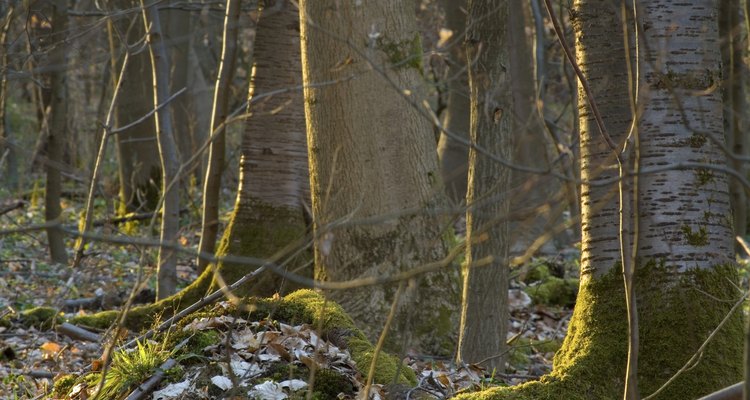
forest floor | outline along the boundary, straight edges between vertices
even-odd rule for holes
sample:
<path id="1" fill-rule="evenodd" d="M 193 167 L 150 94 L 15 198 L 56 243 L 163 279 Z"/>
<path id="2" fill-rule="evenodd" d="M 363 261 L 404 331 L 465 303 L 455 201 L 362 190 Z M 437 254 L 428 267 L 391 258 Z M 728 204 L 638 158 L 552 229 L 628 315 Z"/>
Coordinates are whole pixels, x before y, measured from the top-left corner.
<path id="1" fill-rule="evenodd" d="M 513 385 L 535 379 L 551 370 L 552 358 L 566 332 L 575 294 L 575 249 L 567 249 L 565 258 L 561 255 L 537 259 L 513 273 L 510 295 L 511 318 L 506 372 L 488 371 L 474 365 L 458 366 L 451 360 L 420 354 L 402 354 L 403 364 L 415 371 L 419 386 L 399 389 L 403 395 L 394 397 L 395 388 L 374 384 L 370 393 L 371 398 L 428 398 L 449 398 L 458 392 L 496 385 Z M 139 293 L 137 302 L 153 301 L 154 250 L 132 245 L 125 246 L 96 243 L 88 248 L 79 268 L 72 272 L 69 266 L 48 263 L 44 231 L 29 231 L 0 235 L 0 317 L 12 316 L 37 306 L 59 307 L 65 316 L 118 308 L 128 296 L 139 273 L 150 278 Z M 155 394 L 143 398 L 163 399 L 178 398 L 211 398 L 209 394 L 229 390 L 236 383 L 236 377 L 253 370 L 264 379 L 250 386 L 258 398 L 300 398 L 296 391 L 305 390 L 306 379 L 274 379 L 267 369 L 280 358 L 304 369 L 310 362 L 310 344 L 325 343 L 309 325 L 289 325 L 273 320 L 244 321 L 232 320 L 233 332 L 218 327 L 228 321 L 219 319 L 194 322 L 196 330 L 214 329 L 221 339 L 237 349 L 248 340 L 257 341 L 252 352 L 236 352 L 226 365 L 232 367 L 207 372 L 205 366 L 228 359 L 219 346 L 208 344 L 202 351 L 201 358 L 212 362 L 188 363 L 179 374 L 168 375 Z M 86 368 L 97 367 L 107 340 L 89 341 L 72 338 L 60 332 L 14 323 L 0 328 L 0 398 L 16 399 L 49 398 L 54 378 L 67 374 L 80 375 Z M 326 342 L 328 351 L 317 355 L 317 365 L 333 368 L 346 378 L 351 389 L 338 398 L 350 398 L 365 385 L 367 377 L 357 371 L 347 350 Z M 42 213 L 28 202 L 0 216 L 0 232 L 17 229 L 37 223 Z M 194 259 L 183 255 L 177 263 L 181 284 L 186 285 L 197 276 Z M 180 245 L 196 248 L 198 240 L 196 224 L 186 219 Z M 100 228 L 102 233 L 123 233 L 124 225 L 105 224 Z M 86 398 L 86 388 L 79 388 L 70 398 Z M 130 233 L 144 235 L 146 222 L 139 226 L 127 228 L 138 230 Z M 138 332 L 129 332 L 123 340 L 134 338 Z M 157 343 L 144 343 L 147 351 Z M 69 221 L 75 221 L 75 215 L 67 215 Z M 93 332 L 105 338 L 105 332 Z M 184 397 L 191 390 L 191 397 Z"/>

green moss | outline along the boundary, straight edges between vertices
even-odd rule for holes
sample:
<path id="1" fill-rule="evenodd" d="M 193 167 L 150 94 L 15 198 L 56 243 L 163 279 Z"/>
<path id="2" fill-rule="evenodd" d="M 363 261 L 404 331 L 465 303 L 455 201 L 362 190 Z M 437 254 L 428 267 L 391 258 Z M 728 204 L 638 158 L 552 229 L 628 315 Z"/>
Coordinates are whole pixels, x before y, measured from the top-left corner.
<path id="1" fill-rule="evenodd" d="M 698 148 L 702 147 L 706 143 L 708 139 L 707 138 L 704 134 L 697 133 L 693 133 L 688 140 L 690 147 L 694 148 Z"/>
<path id="2" fill-rule="evenodd" d="M 738 278 L 734 266 L 719 266 L 710 270 L 689 270 L 680 274 L 667 267 L 650 263 L 636 270 L 636 290 L 638 298 L 640 333 L 639 385 L 642 397 L 651 394 L 678 371 L 723 319 L 736 300 L 730 297 L 737 292 L 733 282 Z M 601 278 L 585 280 L 582 284 L 568 332 L 562 347 L 555 355 L 553 372 L 538 381 L 507 388 L 495 388 L 480 392 L 461 395 L 455 399 L 494 399 L 564 399 L 568 400 L 613 399 L 621 397 L 627 350 L 627 323 L 621 273 L 618 267 Z M 677 378 L 657 399 L 681 399 L 696 398 L 737 382 L 742 378 L 743 330 L 742 315 L 735 313 L 702 354 L 700 362 Z"/>
<path id="3" fill-rule="evenodd" d="M 573 278 L 563 279 L 552 276 L 548 276 L 544 282 L 537 286 L 528 287 L 526 291 L 536 304 L 567 306 L 575 304 L 579 284 L 578 279 Z"/>
<path id="4" fill-rule="evenodd" d="M 548 266 L 542 263 L 535 265 L 531 266 L 529 270 L 525 274 L 522 279 L 525 283 L 537 282 L 547 280 L 551 275 L 550 271 Z"/>
<path id="5" fill-rule="evenodd" d="M 61 323 L 64 321 L 56 309 L 51 307 L 35 307 L 28 310 L 22 311 L 19 316 L 19 322 L 25 326 L 30 327 L 34 327 L 45 330 L 51 329 L 54 323 Z"/>
<path id="6" fill-rule="evenodd" d="M 714 179 L 714 174 L 709 170 L 705 168 L 697 168 L 695 172 L 696 183 L 698 187 L 704 186 L 710 182 Z"/>
<path id="7" fill-rule="evenodd" d="M 70 319 L 70 322 L 76 325 L 98 329 L 107 329 L 116 321 L 119 311 L 104 311 L 93 314 L 83 315 L 78 315 Z"/>
<path id="8" fill-rule="evenodd" d="M 70 389 L 75 385 L 77 377 L 71 374 L 67 374 L 59 377 L 55 380 L 53 388 L 52 397 L 55 398 L 65 398 Z"/>
<path id="9" fill-rule="evenodd" d="M 559 340 L 537 340 L 526 338 L 520 338 L 514 341 L 508 350 L 509 354 L 508 360 L 510 364 L 515 367 L 524 367 L 528 365 L 530 356 L 535 353 L 545 353 L 556 352 L 560 347 L 562 342 Z"/>
<path id="10" fill-rule="evenodd" d="M 329 369 L 316 370 L 313 388 L 313 397 L 317 396 L 322 399 L 336 399 L 340 393 L 343 393 L 350 396 L 354 394 L 354 388 L 348 378 L 337 372 Z"/>
<path id="11" fill-rule="evenodd" d="M 384 52 L 388 58 L 389 62 L 397 69 L 404 68 L 415 68 L 421 75 L 423 70 L 422 61 L 423 52 L 422 48 L 421 37 L 420 33 L 415 33 L 412 38 L 398 41 L 391 40 L 382 36 L 377 39 L 377 48 Z"/>
<path id="12" fill-rule="evenodd" d="M 338 304 L 328 301 L 321 295 L 311 290 L 299 290 L 283 298 L 281 305 L 277 307 L 275 316 L 280 319 L 279 312 L 286 313 L 292 320 L 309 323 L 313 326 L 322 326 L 322 337 L 327 337 L 333 334 L 340 338 L 350 351 L 359 371 L 364 375 L 368 374 L 374 352 L 374 348 L 361 331 L 357 329 L 353 321 Z M 412 370 L 401 365 L 397 358 L 389 354 L 381 352 L 378 357 L 374 374 L 374 382 L 383 383 L 398 382 L 416 384 L 416 378 Z M 291 316 L 290 312 L 298 315 Z M 263 308 L 259 303 L 259 310 Z"/>
<path id="13" fill-rule="evenodd" d="M 693 231 L 689 225 L 684 225 L 681 227 L 681 231 L 682 231 L 688 244 L 698 247 L 705 246 L 709 244 L 707 229 L 703 226 L 699 227 L 698 231 Z"/>

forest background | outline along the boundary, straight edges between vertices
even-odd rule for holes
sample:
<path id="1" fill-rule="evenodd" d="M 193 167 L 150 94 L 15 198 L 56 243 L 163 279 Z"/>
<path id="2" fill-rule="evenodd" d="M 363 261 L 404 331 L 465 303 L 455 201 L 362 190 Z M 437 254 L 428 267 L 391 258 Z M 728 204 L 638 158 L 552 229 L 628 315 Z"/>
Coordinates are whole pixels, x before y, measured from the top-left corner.
<path id="1" fill-rule="evenodd" d="M 748 13 L 745 1 L 511 1 L 255 2 L 253 1 L 2 1 L 0 112 L 0 275 L 2 392 L 13 398 L 141 398 L 158 389 L 154 398 L 241 396 L 252 398 L 449 398 L 696 398 L 729 387 L 711 398 L 741 398 L 743 319 L 747 285 L 747 89 Z"/>

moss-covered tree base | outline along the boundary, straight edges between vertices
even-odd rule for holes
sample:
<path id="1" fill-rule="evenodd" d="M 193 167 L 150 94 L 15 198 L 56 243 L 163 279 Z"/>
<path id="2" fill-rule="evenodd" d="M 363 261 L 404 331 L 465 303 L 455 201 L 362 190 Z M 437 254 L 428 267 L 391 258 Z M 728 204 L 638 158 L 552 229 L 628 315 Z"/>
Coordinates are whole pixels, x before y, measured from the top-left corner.
<path id="1" fill-rule="evenodd" d="M 712 270 L 690 270 L 682 274 L 651 262 L 637 270 L 636 287 L 640 329 L 639 376 L 639 389 L 642 397 L 652 394 L 680 369 L 694 354 L 714 329 L 718 326 L 741 295 L 735 285 L 737 271 L 731 266 L 719 266 Z M 487 400 L 520 399 L 558 399 L 562 400 L 617 399 L 622 398 L 627 350 L 627 322 L 622 279 L 619 268 L 614 269 L 602 278 L 582 280 L 577 302 L 563 346 L 555 355 L 553 372 L 539 381 L 512 387 L 494 388 L 480 392 L 463 394 L 455 399 L 483 399 Z M 696 398 L 737 382 L 742 379 L 743 330 L 742 317 L 737 311 L 730 319 L 708 346 L 695 366 L 685 372 L 655 398 L 659 399 L 687 399 Z"/>
<path id="2" fill-rule="evenodd" d="M 250 257 L 273 261 L 288 261 L 284 258 L 293 252 L 293 244 L 305 235 L 306 228 L 301 209 L 293 209 L 286 207 L 275 207 L 259 201 L 237 202 L 230 222 L 218 247 L 217 254 Z M 169 317 L 196 302 L 206 295 L 222 287 L 233 283 L 260 266 L 226 262 L 220 262 L 209 266 L 192 284 L 174 295 L 152 304 L 132 308 L 126 316 L 124 325 L 131 330 L 141 330 Z M 238 289 L 233 295 L 240 297 L 249 296 L 269 296 L 276 292 L 287 293 L 300 287 L 283 281 L 279 276 L 270 272 L 265 272 L 257 277 L 250 283 Z M 119 311 L 106 311 L 95 314 L 75 317 L 70 322 L 80 325 L 103 329 L 112 325 L 119 315 Z M 290 270 L 307 264 L 312 255 L 307 251 L 302 251 L 286 264 Z M 312 276 L 312 267 L 304 271 L 294 270 L 299 274 Z"/>

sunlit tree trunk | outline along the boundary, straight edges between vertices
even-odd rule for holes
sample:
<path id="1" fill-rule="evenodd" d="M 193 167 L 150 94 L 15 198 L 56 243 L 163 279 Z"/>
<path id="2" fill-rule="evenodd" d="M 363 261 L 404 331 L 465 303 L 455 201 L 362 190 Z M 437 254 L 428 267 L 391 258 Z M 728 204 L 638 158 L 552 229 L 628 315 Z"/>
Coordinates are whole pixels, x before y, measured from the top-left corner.
<path id="1" fill-rule="evenodd" d="M 301 7 L 302 53 L 314 223 L 316 240 L 315 253 L 316 277 L 323 280 L 340 281 L 360 278 L 389 276 L 443 258 L 445 251 L 439 219 L 429 211 L 445 204 L 440 182 L 433 131 L 429 122 L 419 111 L 423 106 L 421 37 L 416 27 L 412 2 L 339 2 L 302 1 Z M 394 346 L 410 345 L 437 353 L 452 351 L 451 337 L 457 302 L 457 281 L 452 271 L 440 271 L 409 280 L 390 338 Z M 329 292 L 330 297 L 341 304 L 356 320 L 364 324 L 366 333 L 374 338 L 382 330 L 396 291 L 396 284 Z"/>
<path id="2" fill-rule="evenodd" d="M 266 1 L 260 15 L 253 52 L 254 62 L 249 95 L 251 103 L 248 108 L 250 115 L 246 122 L 240 164 L 240 185 L 234 212 L 220 249 L 225 254 L 251 256 L 272 259 L 285 264 L 297 273 L 304 274 L 297 268 L 309 261 L 309 253 L 294 257 L 295 243 L 306 234 L 303 204 L 309 203 L 309 185 L 303 97 L 301 88 L 302 74 L 300 60 L 299 11 L 289 0 Z M 276 292 L 286 292 L 291 287 L 269 271 L 253 283 L 251 292 L 256 295 L 271 295 Z M 224 269 L 243 271 L 242 267 L 224 263 Z M 307 276 L 313 276 L 309 266 Z"/>
<path id="3" fill-rule="evenodd" d="M 68 108 L 67 83 L 67 52 L 63 43 L 68 30 L 67 0 L 55 0 L 52 4 L 52 29 L 48 39 L 50 53 L 47 63 L 47 67 L 50 71 L 50 85 L 51 91 L 49 133 L 47 140 L 47 159 L 45 163 L 46 179 L 45 206 L 45 221 L 50 222 L 63 223 L 60 219 L 62 210 L 60 204 L 62 188 L 62 178 L 61 173 L 63 153 L 68 130 L 67 112 Z M 67 255 L 62 231 L 55 227 L 47 228 L 47 235 L 51 261 L 59 263 L 67 263 Z"/>
<path id="4" fill-rule="evenodd" d="M 491 370 L 504 371 L 505 363 L 503 338 L 507 334 L 508 312 L 507 298 L 508 274 L 509 224 L 506 219 L 510 205 L 508 188 L 511 180 L 510 170 L 472 148 L 469 152 L 469 169 L 467 199 L 467 249 L 462 300 L 462 307 L 458 354 L 458 362 L 477 363 L 484 362 Z M 511 160 L 513 149 L 511 134 L 513 114 L 513 94 L 510 89 L 511 72 L 505 68 L 509 61 L 507 26 L 509 14 L 509 2 L 504 0 L 486 1 L 471 0 L 469 4 L 469 13 L 466 46 L 470 86 L 471 110 L 470 138 L 472 143 L 504 159 Z M 493 257 L 490 263 L 480 267 L 474 265 L 484 257 Z"/>
<path id="5" fill-rule="evenodd" d="M 742 315 L 736 312 L 725 321 L 723 327 L 704 349 L 699 349 L 741 296 L 735 285 L 736 271 L 732 261 L 732 237 L 727 176 L 715 168 L 723 168 L 726 162 L 718 144 L 723 141 L 721 92 L 716 90 L 721 78 L 716 1 L 708 0 L 677 4 L 667 0 L 641 1 L 640 21 L 638 102 L 640 113 L 634 157 L 639 166 L 637 204 L 633 209 L 638 218 L 633 238 L 638 247 L 635 277 L 640 343 L 638 385 L 642 398 L 654 393 L 694 356 L 697 361 L 654 398 L 659 399 L 694 399 L 742 379 Z M 514 388 L 501 388 L 485 392 L 485 399 L 557 399 L 622 398 L 627 352 L 627 322 L 618 237 L 618 204 L 616 163 L 595 121 L 590 99 L 579 87 L 579 114 L 581 130 L 582 206 L 582 236 L 581 281 L 577 301 L 563 346 L 555 355 L 553 373 L 537 382 Z M 628 105 L 628 77 L 619 1 L 575 0 L 571 15 L 576 41 L 576 58 L 613 142 L 620 145 L 630 131 L 631 117 Z"/>

